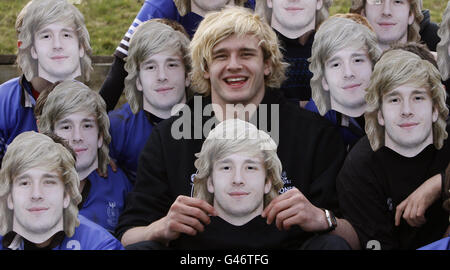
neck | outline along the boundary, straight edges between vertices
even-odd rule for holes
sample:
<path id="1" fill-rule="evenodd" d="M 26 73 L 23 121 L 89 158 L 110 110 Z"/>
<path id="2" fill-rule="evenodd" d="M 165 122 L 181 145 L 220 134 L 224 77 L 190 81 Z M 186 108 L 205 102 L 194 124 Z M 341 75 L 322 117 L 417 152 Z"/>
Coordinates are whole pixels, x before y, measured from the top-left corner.
<path id="1" fill-rule="evenodd" d="M 244 216 L 237 216 L 231 215 L 222 211 L 220 209 L 214 208 L 218 211 L 218 216 L 229 223 L 236 226 L 241 226 L 246 224 L 253 219 L 258 216 L 262 214 L 263 208 L 261 204 L 261 207 L 260 207 L 253 212 Z"/>
<path id="2" fill-rule="evenodd" d="M 143 107 L 144 111 L 145 111 L 158 117 L 159 118 L 163 119 L 167 119 L 178 112 L 183 106 L 182 106 L 176 106 L 181 104 L 184 105 L 186 102 L 186 96 L 184 96 L 180 101 L 175 104 L 169 109 L 165 109 L 157 108 L 153 106 L 146 102 L 144 102 Z"/>
<path id="3" fill-rule="evenodd" d="M 38 76 L 52 83 L 54 83 L 60 81 L 68 80 L 72 80 L 80 76 L 81 76 L 81 70 L 80 66 L 72 73 L 65 76 L 55 76 L 47 73 L 43 71 L 41 67 L 39 65 L 38 72 Z"/>
<path id="4" fill-rule="evenodd" d="M 304 27 L 300 28 L 294 28 L 290 29 L 283 26 L 272 16 L 271 24 L 272 28 L 276 30 L 283 35 L 288 38 L 293 39 L 298 38 L 302 36 L 306 33 L 311 31 L 315 29 L 315 17 L 309 24 Z"/>
<path id="5" fill-rule="evenodd" d="M 56 225 L 49 230 L 45 232 L 41 232 L 37 233 L 32 231 L 27 230 L 27 229 L 20 225 L 20 224 L 14 217 L 13 226 L 13 231 L 15 232 L 22 237 L 31 242 L 36 244 L 37 247 L 42 248 L 48 246 L 56 233 L 63 230 L 63 220 L 61 215 L 61 218 Z"/>
<path id="6" fill-rule="evenodd" d="M 387 134 L 385 134 L 385 146 L 396 152 L 401 155 L 408 158 L 417 156 L 420 153 L 429 145 L 433 143 L 432 133 L 431 137 L 427 138 L 423 143 L 414 147 L 411 147 L 395 144 L 387 137 Z"/>
<path id="7" fill-rule="evenodd" d="M 90 167 L 83 169 L 81 169 L 77 168 L 77 172 L 80 180 L 83 180 L 87 178 L 94 170 L 98 169 L 98 156 L 97 158 Z"/>
<path id="8" fill-rule="evenodd" d="M 364 114 L 366 107 L 366 103 L 364 103 L 360 106 L 353 108 L 346 108 L 337 104 L 333 104 L 333 101 L 331 101 L 331 108 L 336 111 L 341 113 L 344 115 L 354 118 L 359 117 Z"/>

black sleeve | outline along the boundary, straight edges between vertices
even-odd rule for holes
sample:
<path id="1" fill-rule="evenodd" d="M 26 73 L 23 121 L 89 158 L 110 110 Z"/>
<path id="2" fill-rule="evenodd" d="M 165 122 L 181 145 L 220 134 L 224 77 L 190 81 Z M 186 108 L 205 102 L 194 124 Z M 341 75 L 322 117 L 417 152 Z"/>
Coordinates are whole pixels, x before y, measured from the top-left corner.
<path id="1" fill-rule="evenodd" d="M 126 231 L 132 228 L 140 226 L 146 226 L 163 217 L 166 215 L 174 199 L 170 195 L 166 169 L 163 160 L 163 148 L 161 145 L 161 134 L 157 125 L 152 131 L 151 135 L 141 153 L 139 159 L 137 174 L 135 185 L 132 191 L 128 193 L 125 204 L 125 207 L 119 218 L 118 224 L 116 228 L 116 236 L 119 240 Z"/>
<path id="2" fill-rule="evenodd" d="M 392 216 L 392 211 L 389 211 L 389 202 L 378 179 L 377 180 L 379 170 L 372 160 L 372 152 L 367 137 L 363 137 L 352 149 L 348 155 L 340 172 L 337 179 L 337 188 L 340 208 L 345 219 L 350 222 L 357 233 L 362 248 L 381 248 L 382 250 L 397 249 L 399 244 L 394 235 L 394 220 Z"/>
<path id="3" fill-rule="evenodd" d="M 308 191 L 309 195 L 308 198 L 315 206 L 325 208 L 333 211 L 338 216 L 340 216 L 340 212 L 338 204 L 338 198 L 336 188 L 336 178 L 346 156 L 346 152 L 342 138 L 334 126 L 331 126 L 324 129 L 320 134 L 312 157 L 313 161 L 312 166 L 312 181 Z"/>
<path id="4" fill-rule="evenodd" d="M 106 78 L 101 87 L 99 92 L 106 104 L 108 112 L 114 109 L 119 100 L 124 88 L 124 80 L 128 74 L 124 68 L 125 61 L 118 57 L 114 55 L 114 60 L 111 66 Z"/>

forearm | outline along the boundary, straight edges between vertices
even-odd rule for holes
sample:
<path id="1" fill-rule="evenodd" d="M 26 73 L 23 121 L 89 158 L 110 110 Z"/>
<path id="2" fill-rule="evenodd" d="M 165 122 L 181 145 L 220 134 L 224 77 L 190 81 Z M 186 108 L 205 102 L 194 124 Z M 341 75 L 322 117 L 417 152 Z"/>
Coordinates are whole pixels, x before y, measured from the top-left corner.
<path id="1" fill-rule="evenodd" d="M 337 225 L 336 229 L 331 232 L 330 233 L 330 234 L 334 234 L 344 238 L 351 247 L 353 250 L 357 250 L 361 249 L 361 248 L 358 236 L 352 225 L 346 220 L 337 218 Z"/>
<path id="2" fill-rule="evenodd" d="M 164 239 L 163 234 L 161 223 L 163 222 L 161 218 L 160 220 L 154 222 L 147 226 L 141 226 L 130 229 L 125 232 L 122 237 L 121 242 L 124 247 L 138 242 L 147 241 L 156 241 L 166 245 L 169 241 L 168 239 Z"/>

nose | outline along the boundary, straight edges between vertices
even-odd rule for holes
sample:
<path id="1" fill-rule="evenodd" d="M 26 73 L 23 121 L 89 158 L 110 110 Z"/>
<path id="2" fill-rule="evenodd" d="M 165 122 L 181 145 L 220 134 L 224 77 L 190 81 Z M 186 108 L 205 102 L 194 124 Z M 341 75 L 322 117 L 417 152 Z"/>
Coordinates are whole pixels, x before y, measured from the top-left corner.
<path id="1" fill-rule="evenodd" d="M 42 199 L 42 195 L 41 186 L 38 184 L 33 184 L 32 187 L 32 200 L 35 201 Z"/>
<path id="2" fill-rule="evenodd" d="M 164 67 L 162 68 L 158 68 L 158 81 L 161 82 L 166 81 L 168 79 L 167 76 L 167 72 L 165 68 Z"/>
<path id="3" fill-rule="evenodd" d="M 343 65 L 344 71 L 343 69 L 344 73 L 344 78 L 347 79 L 354 78 L 355 75 L 354 74 L 353 68 L 351 63 L 344 63 Z"/>
<path id="4" fill-rule="evenodd" d="M 402 117 L 408 118 L 409 117 L 413 115 L 413 113 L 411 109 L 411 105 L 409 101 L 409 100 L 406 99 L 403 103 L 402 101 L 401 112 Z"/>
<path id="5" fill-rule="evenodd" d="M 242 64 L 241 66 L 240 60 L 238 56 L 239 55 L 233 54 L 229 57 L 228 65 L 227 63 L 227 69 L 230 71 L 237 71 L 241 69 L 242 69 Z"/>
<path id="6" fill-rule="evenodd" d="M 241 170 L 236 170 L 233 176 L 233 185 L 242 185 L 244 184 L 243 179 L 243 173 L 242 175 Z"/>
<path id="7" fill-rule="evenodd" d="M 62 48 L 61 41 L 60 37 L 58 35 L 54 35 L 53 40 L 53 48 L 56 49 L 60 49 Z"/>
<path id="8" fill-rule="evenodd" d="M 82 135 L 81 128 L 79 127 L 74 127 L 72 130 L 72 135 L 71 133 L 72 138 L 71 138 L 73 142 L 78 142 L 82 140 Z"/>
<path id="9" fill-rule="evenodd" d="M 383 6 L 383 15 L 386 16 L 390 16 L 392 12 L 391 9 L 391 0 L 384 0 L 382 4 Z"/>

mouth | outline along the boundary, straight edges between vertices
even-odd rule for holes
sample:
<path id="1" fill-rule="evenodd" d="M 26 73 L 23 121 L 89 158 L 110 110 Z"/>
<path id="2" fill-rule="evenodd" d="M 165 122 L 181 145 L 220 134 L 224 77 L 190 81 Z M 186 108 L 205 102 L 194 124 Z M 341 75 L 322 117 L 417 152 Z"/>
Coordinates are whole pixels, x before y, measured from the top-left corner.
<path id="1" fill-rule="evenodd" d="M 234 198 L 241 198 L 246 196 L 250 194 L 251 193 L 240 191 L 237 191 L 233 192 L 227 193 L 230 194 L 228 195 Z"/>
<path id="2" fill-rule="evenodd" d="M 383 28 L 388 28 L 392 27 L 396 25 L 395 23 L 387 22 L 381 22 L 377 24 L 379 25 L 379 26 Z"/>
<path id="3" fill-rule="evenodd" d="M 297 7 L 286 7 L 285 10 L 289 12 L 296 12 L 304 10 L 303 8 Z"/>
<path id="4" fill-rule="evenodd" d="M 349 84 L 351 85 L 346 85 L 342 88 L 345 90 L 349 90 L 347 91 L 353 90 L 359 87 L 360 86 L 362 85 L 360 84 Z"/>
<path id="5" fill-rule="evenodd" d="M 34 207 L 27 209 L 29 212 L 34 213 L 41 213 L 46 211 L 50 208 L 44 207 Z"/>
<path id="6" fill-rule="evenodd" d="M 63 60 L 67 59 L 69 57 L 65 56 L 55 56 L 51 57 L 51 59 L 56 61 Z"/>
<path id="7" fill-rule="evenodd" d="M 411 122 L 407 122 L 409 123 L 403 123 L 398 125 L 399 127 L 404 129 L 408 129 L 416 127 L 419 123 Z"/>
<path id="8" fill-rule="evenodd" d="M 173 87 L 160 87 L 162 88 L 157 88 L 155 91 L 158 93 L 163 93 L 173 90 Z"/>
<path id="9" fill-rule="evenodd" d="M 248 80 L 248 77 L 240 76 L 238 77 L 228 77 L 224 79 L 224 82 L 228 85 L 233 88 L 239 88 L 243 86 Z"/>
<path id="10" fill-rule="evenodd" d="M 77 155 L 86 151 L 87 151 L 87 148 L 75 148 L 74 151 Z"/>

